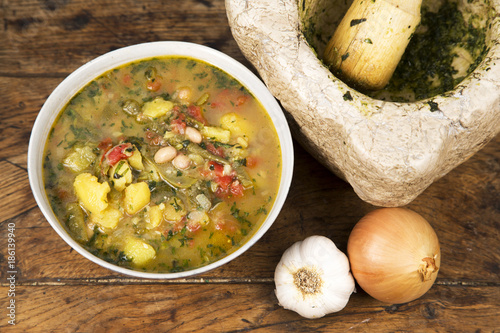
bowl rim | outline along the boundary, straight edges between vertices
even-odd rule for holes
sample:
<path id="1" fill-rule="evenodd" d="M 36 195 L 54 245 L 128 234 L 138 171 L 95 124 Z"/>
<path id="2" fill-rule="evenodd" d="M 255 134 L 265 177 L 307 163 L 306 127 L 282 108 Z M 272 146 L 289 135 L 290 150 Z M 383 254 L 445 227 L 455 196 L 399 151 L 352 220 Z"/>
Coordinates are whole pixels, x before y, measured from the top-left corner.
<path id="1" fill-rule="evenodd" d="M 293 174 L 294 156 L 292 137 L 283 111 L 277 101 L 260 79 L 246 67 L 231 57 L 219 51 L 204 45 L 189 42 L 173 41 L 162 41 L 137 44 L 120 48 L 97 57 L 78 68 L 68 76 L 54 89 L 45 102 L 36 118 L 30 137 L 28 151 L 27 167 L 30 186 L 36 201 L 45 218 L 61 238 L 70 246 L 80 254 L 91 261 L 101 266 L 125 275 L 149 279 L 173 279 L 189 277 L 204 273 L 226 264 L 244 253 L 264 235 L 274 222 L 282 208 L 288 194 Z M 44 188 L 43 179 L 43 155 L 47 138 L 54 122 L 62 110 L 73 96 L 87 84 L 107 71 L 125 64 L 159 56 L 177 56 L 191 58 L 205 62 L 222 70 L 237 80 L 250 91 L 266 110 L 274 125 L 280 142 L 282 159 L 281 164 L 282 168 L 279 189 L 275 201 L 264 222 L 242 246 L 230 254 L 216 261 L 201 267 L 181 272 L 169 273 L 162 273 L 144 272 L 117 266 L 93 255 L 71 237 L 56 217 L 52 210 Z"/>

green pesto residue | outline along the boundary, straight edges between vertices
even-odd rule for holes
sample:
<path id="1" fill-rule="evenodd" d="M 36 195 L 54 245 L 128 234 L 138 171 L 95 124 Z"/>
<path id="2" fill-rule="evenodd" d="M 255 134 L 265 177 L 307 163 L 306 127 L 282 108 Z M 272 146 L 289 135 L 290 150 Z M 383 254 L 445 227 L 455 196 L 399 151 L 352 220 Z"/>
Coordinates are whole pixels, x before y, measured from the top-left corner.
<path id="1" fill-rule="evenodd" d="M 421 25 L 412 38 L 391 80 L 386 88 L 380 91 L 371 93 L 372 97 L 397 101 L 408 101 L 425 99 L 451 90 L 476 68 L 483 58 L 487 51 L 484 29 L 475 28 L 470 22 L 465 22 L 461 13 L 457 8 L 457 3 L 445 2 L 436 14 L 423 8 L 422 13 Z M 462 62 L 469 66 L 459 74 L 457 67 L 457 49 L 462 49 L 462 58 L 465 53 L 469 61 Z M 455 62 L 455 67 L 451 64 Z"/>

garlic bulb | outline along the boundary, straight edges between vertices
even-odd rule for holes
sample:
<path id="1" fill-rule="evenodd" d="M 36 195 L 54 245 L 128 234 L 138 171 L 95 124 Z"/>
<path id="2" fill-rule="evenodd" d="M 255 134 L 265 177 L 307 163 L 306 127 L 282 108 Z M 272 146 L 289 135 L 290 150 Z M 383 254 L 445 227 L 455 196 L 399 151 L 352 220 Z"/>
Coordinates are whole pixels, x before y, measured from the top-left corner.
<path id="1" fill-rule="evenodd" d="M 276 288 L 275 292 L 280 305 L 286 309 L 294 311 L 306 318 L 320 318 L 327 314 L 343 310 L 355 288 L 354 280 L 350 272 L 348 257 L 337 248 L 330 239 L 322 236 L 311 236 L 302 241 L 297 242 L 285 251 L 276 269 L 274 277 Z"/>

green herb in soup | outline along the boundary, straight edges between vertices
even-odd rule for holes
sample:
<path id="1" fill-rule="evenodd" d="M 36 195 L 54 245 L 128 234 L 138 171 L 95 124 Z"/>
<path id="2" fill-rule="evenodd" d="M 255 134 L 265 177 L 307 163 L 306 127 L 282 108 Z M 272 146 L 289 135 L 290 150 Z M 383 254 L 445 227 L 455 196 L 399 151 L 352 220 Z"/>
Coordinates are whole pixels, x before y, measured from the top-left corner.
<path id="1" fill-rule="evenodd" d="M 196 268 L 210 263 L 233 252 L 248 240 L 264 221 L 276 198 L 281 174 L 281 150 L 275 129 L 269 117 L 258 101 L 237 81 L 224 72 L 205 63 L 187 58 L 170 57 L 149 59 L 114 69 L 91 82 L 71 100 L 62 112 L 50 133 L 46 146 L 44 169 L 45 188 L 54 212 L 75 240 L 99 257 L 120 266 L 152 272 L 176 272 Z"/>

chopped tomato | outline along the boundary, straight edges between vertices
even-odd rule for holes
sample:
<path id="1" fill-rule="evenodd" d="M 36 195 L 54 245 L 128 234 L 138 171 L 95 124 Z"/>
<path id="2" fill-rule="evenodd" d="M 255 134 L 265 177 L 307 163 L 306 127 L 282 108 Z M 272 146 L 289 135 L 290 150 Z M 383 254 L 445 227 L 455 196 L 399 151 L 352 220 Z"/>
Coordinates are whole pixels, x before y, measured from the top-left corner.
<path id="1" fill-rule="evenodd" d="M 181 231 L 186 225 L 186 220 L 184 217 L 182 220 L 177 222 L 172 225 L 172 227 L 171 231 L 175 234 Z M 169 231 L 166 231 L 166 233 L 167 235 Z"/>
<path id="2" fill-rule="evenodd" d="M 194 233 L 194 232 L 198 231 L 201 227 L 201 223 L 199 221 L 193 222 L 194 221 L 189 221 L 186 226 L 189 231 Z"/>
<path id="3" fill-rule="evenodd" d="M 238 180 L 234 180 L 231 184 L 230 187 L 230 191 L 232 195 L 238 197 L 242 197 L 244 193 L 244 189 L 242 185 Z"/>
<path id="4" fill-rule="evenodd" d="M 148 130 L 145 132 L 145 136 L 147 140 L 150 140 L 154 138 L 157 134 L 155 132 Z"/>
<path id="5" fill-rule="evenodd" d="M 153 91 L 158 91 L 160 88 L 162 84 L 160 80 L 156 78 L 156 79 L 151 80 L 147 82 L 146 86 L 148 90 Z"/>
<path id="6" fill-rule="evenodd" d="M 220 198 L 228 196 L 242 197 L 244 193 L 244 189 L 242 185 L 239 180 L 231 176 L 223 176 L 221 177 L 216 177 L 214 180 L 218 186 L 215 195 Z"/>
<path id="7" fill-rule="evenodd" d="M 69 192 L 61 188 L 58 188 L 56 192 L 57 192 L 57 196 L 61 199 L 64 200 L 68 198 L 69 196 Z"/>
<path id="8" fill-rule="evenodd" d="M 218 221 L 215 226 L 216 230 L 220 230 L 225 232 L 228 233 L 235 233 L 239 228 L 238 223 L 237 221 L 229 220 L 221 220 L 223 221 Z"/>
<path id="9" fill-rule="evenodd" d="M 215 181 L 224 192 L 226 192 L 229 190 L 229 186 L 233 180 L 233 177 L 229 176 L 219 176 L 221 177 L 217 177 L 214 179 Z"/>
<path id="10" fill-rule="evenodd" d="M 121 144 L 114 147 L 106 154 L 106 158 L 109 164 L 109 165 L 113 166 L 121 160 L 126 159 L 131 156 L 131 154 L 126 152 L 127 149 L 132 147 L 132 143 L 123 143 L 125 144 Z"/>
<path id="11" fill-rule="evenodd" d="M 212 172 L 216 175 L 215 176 L 219 177 L 223 176 L 223 173 L 224 169 L 223 165 L 217 162 L 213 161 L 209 161 L 208 163 L 208 167 L 210 171 L 214 171 Z"/>
<path id="12" fill-rule="evenodd" d="M 207 122 L 204 118 L 202 113 L 202 109 L 200 106 L 190 105 L 189 105 L 187 109 L 187 113 L 192 117 L 200 122 L 204 124 L 207 124 Z"/>
<path id="13" fill-rule="evenodd" d="M 231 99 L 230 92 L 228 89 L 224 89 L 221 91 L 215 96 L 210 104 L 211 108 L 220 111 L 228 110 L 227 109 L 229 105 L 228 101 L 232 100 Z"/>
<path id="14" fill-rule="evenodd" d="M 102 149 L 103 154 L 100 161 L 100 164 L 101 166 L 106 156 L 106 154 L 112 147 L 112 139 L 108 137 L 99 143 L 98 147 L 101 151 Z"/>
<path id="15" fill-rule="evenodd" d="M 131 75 L 129 74 L 125 74 L 127 75 L 124 75 L 122 80 L 125 85 L 128 86 L 130 85 L 131 81 Z"/>
<path id="16" fill-rule="evenodd" d="M 239 96 L 236 101 L 236 106 L 240 106 L 244 104 L 249 98 L 249 96 L 247 95 L 241 95 L 243 96 Z"/>
<path id="17" fill-rule="evenodd" d="M 241 91 L 232 91 L 228 89 L 224 89 L 218 93 L 210 104 L 211 108 L 227 112 L 229 108 L 236 107 L 243 105 L 250 99 L 250 95 L 242 94 Z"/>
<path id="18" fill-rule="evenodd" d="M 228 196 L 228 191 L 224 191 L 223 188 L 219 186 L 216 190 L 214 194 L 217 196 L 215 197 L 221 198 L 221 199 L 227 196 Z"/>
<path id="19" fill-rule="evenodd" d="M 172 130 L 174 133 L 183 134 L 185 133 L 186 125 L 187 127 L 185 120 L 185 115 L 181 113 L 178 113 L 176 118 L 171 121 Z"/>
<path id="20" fill-rule="evenodd" d="M 154 137 L 150 142 L 151 145 L 161 145 L 163 142 L 163 138 L 159 135 L 158 135 Z"/>
<path id="21" fill-rule="evenodd" d="M 217 188 L 214 194 L 220 198 L 228 196 L 234 196 L 239 197 L 243 196 L 244 189 L 241 183 L 237 178 L 236 172 L 233 171 L 229 174 L 224 174 L 224 166 L 220 163 L 213 161 L 209 161 L 207 165 L 209 166 L 201 172 L 204 177 L 208 179 L 212 180 L 217 184 Z"/>
<path id="22" fill-rule="evenodd" d="M 215 148 L 215 146 L 211 143 L 207 142 L 206 145 L 207 150 L 213 154 L 221 157 L 225 157 L 225 153 L 223 148 L 221 147 Z"/>
<path id="23" fill-rule="evenodd" d="M 211 108 L 214 109 L 218 109 L 222 108 L 222 103 L 216 102 L 211 102 L 210 105 Z"/>
<path id="24" fill-rule="evenodd" d="M 112 139 L 108 137 L 109 138 L 107 138 L 103 140 L 98 144 L 98 148 L 104 152 L 105 154 L 112 146 Z"/>
<path id="25" fill-rule="evenodd" d="M 186 123 L 178 118 L 171 121 L 172 129 L 172 130 L 174 133 L 183 134 L 185 133 L 186 125 Z"/>
<path id="26" fill-rule="evenodd" d="M 250 168 L 254 168 L 258 163 L 258 158 L 254 156 L 250 156 L 246 157 L 246 167 Z"/>
<path id="27" fill-rule="evenodd" d="M 155 132 L 149 130 L 145 132 L 145 136 L 148 141 L 151 145 L 161 145 L 163 142 L 163 137 Z"/>

